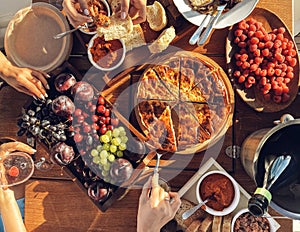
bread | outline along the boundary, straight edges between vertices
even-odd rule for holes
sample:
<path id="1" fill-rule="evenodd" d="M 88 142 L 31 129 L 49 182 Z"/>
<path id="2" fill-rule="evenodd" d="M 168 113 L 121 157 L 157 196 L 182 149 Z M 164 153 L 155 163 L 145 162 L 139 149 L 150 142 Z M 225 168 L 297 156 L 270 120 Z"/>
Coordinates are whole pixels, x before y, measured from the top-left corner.
<path id="1" fill-rule="evenodd" d="M 187 227 L 186 232 L 197 232 L 199 228 L 201 225 L 201 221 L 199 220 L 195 220 Z"/>
<path id="2" fill-rule="evenodd" d="M 155 41 L 151 43 L 148 47 L 151 53 L 158 53 L 166 49 L 174 38 L 175 38 L 176 35 L 175 30 L 173 26 L 171 26 L 163 31 Z"/>
<path id="3" fill-rule="evenodd" d="M 230 232 L 231 230 L 231 224 L 232 218 L 232 214 L 228 214 L 228 215 L 223 216 L 222 231 L 223 232 Z"/>
<path id="4" fill-rule="evenodd" d="M 138 47 L 142 46 L 146 44 L 143 31 L 140 25 L 138 24 L 137 24 L 133 26 L 133 31 L 126 36 L 123 40 L 125 43 L 126 47 L 126 51 L 129 51 L 136 47 Z"/>
<path id="5" fill-rule="evenodd" d="M 211 231 L 211 227 L 213 219 L 213 216 L 209 214 L 208 214 L 201 223 L 200 227 L 198 228 L 198 232 L 206 232 Z"/>
<path id="6" fill-rule="evenodd" d="M 104 35 L 104 39 L 107 41 L 115 39 L 122 39 L 126 37 L 127 35 L 133 31 L 133 24 L 131 19 L 128 15 L 126 19 L 122 20 L 118 14 L 112 14 L 114 15 L 110 16 L 110 25 L 107 27 L 99 27 L 97 28 L 97 32 L 100 36 Z"/>
<path id="7" fill-rule="evenodd" d="M 146 18 L 148 22 L 151 29 L 155 31 L 159 31 L 166 27 L 167 23 L 167 18 L 165 10 L 163 6 L 157 1 L 155 1 L 152 5 L 148 5 L 146 8 Z"/>
<path id="8" fill-rule="evenodd" d="M 212 231 L 215 232 L 221 232 L 222 222 L 222 216 L 214 216 L 213 218 L 212 227 Z"/>
<path id="9" fill-rule="evenodd" d="M 182 214 L 186 211 L 190 209 L 195 206 L 195 204 L 187 200 L 182 198 L 181 201 L 181 205 L 175 216 L 175 219 L 180 227 L 182 227 L 182 229 L 187 229 L 188 226 L 195 220 L 197 220 L 206 217 L 207 213 L 201 209 L 198 209 L 195 213 L 185 220 L 182 219 Z"/>

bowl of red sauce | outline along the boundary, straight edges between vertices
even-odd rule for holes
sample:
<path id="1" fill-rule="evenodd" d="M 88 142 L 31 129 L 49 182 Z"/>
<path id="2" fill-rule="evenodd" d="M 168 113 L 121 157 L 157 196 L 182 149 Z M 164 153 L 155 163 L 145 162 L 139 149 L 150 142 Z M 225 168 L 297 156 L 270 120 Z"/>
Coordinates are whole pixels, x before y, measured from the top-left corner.
<path id="1" fill-rule="evenodd" d="M 237 183 L 227 172 L 223 171 L 215 170 L 216 171 L 211 171 L 204 174 L 199 180 L 197 184 L 196 192 L 196 196 L 199 203 L 209 199 L 207 203 L 202 207 L 205 211 L 212 215 L 219 216 L 223 216 L 228 214 L 234 211 L 238 204 L 240 199 L 240 192 L 239 187 Z"/>
<path id="2" fill-rule="evenodd" d="M 123 62 L 125 58 L 126 50 L 125 44 L 123 40 L 117 39 L 106 41 L 103 36 L 98 36 L 100 35 L 96 34 L 91 39 L 88 45 L 88 56 L 89 60 L 93 65 L 95 67 L 100 70 L 105 71 L 111 71 L 119 67 Z"/>

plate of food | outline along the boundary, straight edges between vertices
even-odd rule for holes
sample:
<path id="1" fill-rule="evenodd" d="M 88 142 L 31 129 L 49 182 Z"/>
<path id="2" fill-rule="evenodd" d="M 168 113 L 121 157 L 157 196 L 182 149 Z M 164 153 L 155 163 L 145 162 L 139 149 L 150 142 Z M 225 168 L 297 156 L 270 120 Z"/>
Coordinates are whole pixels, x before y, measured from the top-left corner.
<path id="1" fill-rule="evenodd" d="M 54 41 L 53 36 L 57 34 L 70 29 L 69 25 L 65 16 L 55 7 L 47 3 L 41 2 L 37 2 L 28 7 L 22 9 L 18 11 L 8 25 L 5 36 L 4 44 L 8 59 L 17 66 L 24 67 L 28 67 L 48 72 L 52 71 L 63 63 L 68 58 L 72 48 L 72 36 L 65 36 L 64 38 Z"/>
<path id="2" fill-rule="evenodd" d="M 234 106 L 234 99 L 232 86 L 227 76 L 220 66 L 209 58 L 198 53 L 186 52 L 179 52 L 167 56 L 153 66 L 146 68 L 141 76 L 137 86 L 137 93 L 135 99 L 135 111 L 138 123 L 144 133 L 148 139 L 147 143 L 151 148 L 171 152 L 176 152 L 184 154 L 190 154 L 202 150 L 218 141 L 226 132 L 231 123 Z"/>
<path id="3" fill-rule="evenodd" d="M 281 19 L 273 13 L 265 9 L 260 8 L 256 8 L 247 18 L 232 26 L 229 32 L 226 44 L 226 55 L 228 70 L 239 96 L 251 107 L 257 111 L 262 112 L 276 112 L 284 109 L 290 105 L 298 94 L 299 78 L 299 58 L 294 39 L 290 31 Z"/>
<path id="4" fill-rule="evenodd" d="M 206 14 L 213 14 L 216 10 L 217 6 L 221 5 L 226 4 L 226 8 L 220 17 L 214 28 L 219 29 L 227 27 L 232 25 L 247 17 L 252 11 L 255 7 L 259 0 L 229 0 L 231 1 L 225 0 L 179 0 L 174 2 L 178 10 L 184 17 L 187 20 L 194 25 L 199 26 L 205 18 Z"/>

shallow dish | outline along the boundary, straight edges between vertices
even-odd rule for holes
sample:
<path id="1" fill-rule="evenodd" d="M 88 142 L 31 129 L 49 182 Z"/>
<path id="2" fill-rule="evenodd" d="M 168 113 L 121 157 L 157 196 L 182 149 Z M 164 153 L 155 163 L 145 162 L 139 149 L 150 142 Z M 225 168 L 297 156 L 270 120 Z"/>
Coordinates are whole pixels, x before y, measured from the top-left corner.
<path id="1" fill-rule="evenodd" d="M 88 52 L 87 50 L 89 60 L 92 64 L 95 67 L 100 70 L 105 71 L 111 71 L 119 67 L 123 62 L 125 58 L 126 53 L 126 49 L 125 44 L 123 40 L 119 40 L 105 41 L 104 38 L 96 34 L 91 39 L 88 45 Z M 112 65 L 107 65 L 108 61 L 109 63 L 111 58 L 110 53 L 108 53 L 100 58 L 98 59 L 97 57 L 97 63 L 94 59 L 94 55 L 96 51 L 95 49 L 99 49 L 94 47 L 95 45 L 95 41 L 98 41 L 106 43 L 110 43 L 113 41 L 117 42 L 120 46 L 120 48 L 112 51 L 117 54 L 117 59 L 113 61 Z M 102 63 L 103 65 L 100 64 Z"/>
<path id="2" fill-rule="evenodd" d="M 79 29 L 81 32 L 86 34 L 93 35 L 97 33 L 97 29 L 95 25 L 93 28 L 81 28 Z M 101 2 L 100 5 L 101 3 L 105 6 L 107 14 L 105 15 L 110 16 L 111 14 L 111 12 L 110 7 L 107 1 L 105 0 L 97 0 L 94 2 Z"/>
<path id="3" fill-rule="evenodd" d="M 201 185 L 202 185 L 204 180 L 209 176 L 216 174 L 221 175 L 223 175 L 229 179 L 233 186 L 233 190 L 234 194 L 233 199 L 229 206 L 225 208 L 222 210 L 216 210 L 210 207 L 206 204 L 204 210 L 210 214 L 212 215 L 219 216 L 223 216 L 233 212 L 239 203 L 240 199 L 240 192 L 239 187 L 237 183 L 227 172 L 219 171 L 212 171 L 205 173 L 199 180 L 197 184 L 196 191 L 196 195 L 198 202 L 201 202 L 205 200 L 201 198 L 200 189 Z"/>
<path id="4" fill-rule="evenodd" d="M 235 232 L 234 228 L 236 220 L 242 215 L 246 213 L 249 213 L 249 211 L 246 207 L 245 209 L 241 209 L 240 211 L 235 214 L 232 220 L 231 227 L 231 232 Z M 277 230 L 276 226 L 273 221 L 268 218 L 267 219 L 269 223 L 270 228 L 269 232 L 275 232 Z M 268 217 L 270 216 L 269 214 Z"/>
<path id="5" fill-rule="evenodd" d="M 229 32 L 227 41 L 226 42 L 226 60 L 228 68 L 228 74 L 232 79 L 235 85 L 238 95 L 251 107 L 255 110 L 261 112 L 276 112 L 284 109 L 290 105 L 294 100 L 298 93 L 299 71 L 299 57 L 297 53 L 295 56 L 296 64 L 293 68 L 293 77 L 287 85 L 289 88 L 289 92 L 290 98 L 284 102 L 276 103 L 272 100 L 268 101 L 265 100 L 260 90 L 254 86 L 250 88 L 245 88 L 243 82 L 242 84 L 238 83 L 237 78 L 234 77 L 234 72 L 239 69 L 236 65 L 236 59 L 234 54 L 240 51 L 240 49 L 234 42 L 235 37 L 234 32 L 237 27 L 237 24 L 233 26 Z M 295 43 L 294 39 L 287 27 L 281 19 L 272 12 L 265 9 L 260 8 L 256 8 L 245 20 L 252 18 L 261 23 L 265 29 L 267 33 L 271 32 L 273 29 L 281 27 L 285 28 L 284 38 L 285 37 L 294 44 L 295 51 L 297 47 Z"/>
<path id="6" fill-rule="evenodd" d="M 53 70 L 61 65 L 68 57 L 71 51 L 72 45 L 72 36 L 66 36 L 59 40 L 54 40 L 53 35 L 69 30 L 69 25 L 64 15 L 55 7 L 46 3 L 39 2 L 32 4 L 32 7 L 24 8 L 17 12 L 13 19 L 10 22 L 7 28 L 4 41 L 5 49 L 9 60 L 16 65 L 22 67 L 28 67 L 48 72 Z"/>
<path id="7" fill-rule="evenodd" d="M 236 5 L 231 9 L 225 13 L 222 14 L 219 19 L 214 28 L 219 29 L 227 27 L 232 25 L 247 17 L 252 11 L 255 7 L 258 2 L 258 0 L 244 0 Z M 193 10 L 190 5 L 189 0 L 177 0 L 173 2 L 176 6 L 178 10 L 184 17 L 186 19 L 191 23 L 197 26 L 201 24 L 205 17 L 205 14 L 202 14 L 197 11 Z"/>

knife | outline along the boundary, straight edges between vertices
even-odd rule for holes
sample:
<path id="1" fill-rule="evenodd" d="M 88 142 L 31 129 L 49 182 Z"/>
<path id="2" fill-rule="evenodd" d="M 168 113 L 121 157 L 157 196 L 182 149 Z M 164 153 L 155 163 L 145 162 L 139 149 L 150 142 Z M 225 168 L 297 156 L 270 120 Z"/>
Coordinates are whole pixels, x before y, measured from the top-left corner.
<path id="1" fill-rule="evenodd" d="M 214 27 L 222 13 L 226 6 L 226 4 L 222 5 L 217 7 L 217 14 L 211 18 L 206 28 L 202 34 L 201 35 L 197 43 L 199 45 L 203 45 L 211 33 Z"/>
<path id="2" fill-rule="evenodd" d="M 207 13 L 204 19 L 201 23 L 197 29 L 191 37 L 189 41 L 190 46 L 191 45 L 195 45 L 197 43 L 197 39 L 198 40 L 200 35 L 208 20 L 206 19 L 210 19 L 210 15 L 208 14 Z"/>

